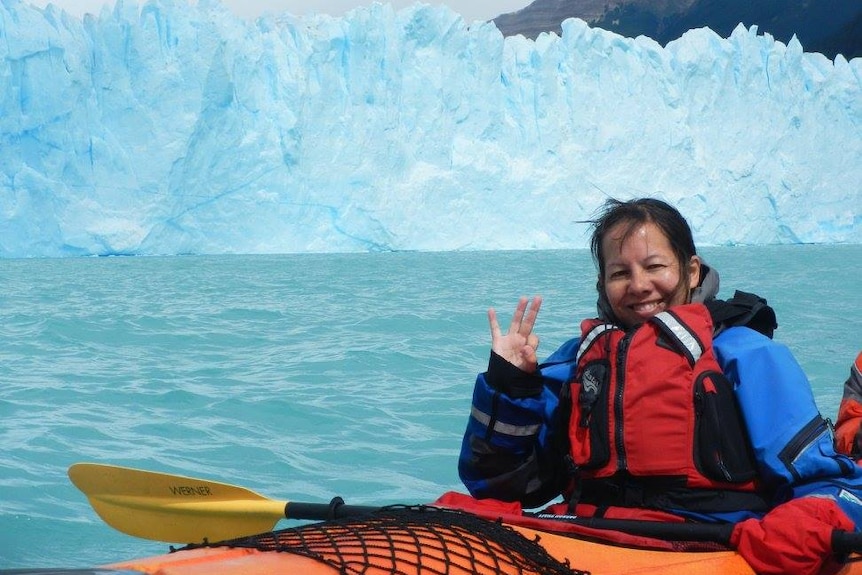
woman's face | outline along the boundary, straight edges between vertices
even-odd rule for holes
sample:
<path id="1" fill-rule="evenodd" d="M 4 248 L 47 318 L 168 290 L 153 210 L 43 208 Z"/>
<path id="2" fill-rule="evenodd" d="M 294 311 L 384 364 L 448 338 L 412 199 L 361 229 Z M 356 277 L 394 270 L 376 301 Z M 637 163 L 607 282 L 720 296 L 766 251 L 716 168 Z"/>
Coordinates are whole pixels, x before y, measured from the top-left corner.
<path id="1" fill-rule="evenodd" d="M 688 265 L 688 280 L 685 285 L 681 282 L 682 274 L 681 266 L 666 236 L 653 222 L 647 222 L 637 227 L 624 239 L 629 223 L 623 222 L 609 229 L 602 240 L 602 255 L 605 267 L 604 277 L 599 278 L 613 312 L 624 327 L 631 327 L 642 323 L 654 315 L 676 305 L 687 303 L 691 289 L 698 285 L 700 273 L 700 260 L 696 255 L 683 265 Z"/>

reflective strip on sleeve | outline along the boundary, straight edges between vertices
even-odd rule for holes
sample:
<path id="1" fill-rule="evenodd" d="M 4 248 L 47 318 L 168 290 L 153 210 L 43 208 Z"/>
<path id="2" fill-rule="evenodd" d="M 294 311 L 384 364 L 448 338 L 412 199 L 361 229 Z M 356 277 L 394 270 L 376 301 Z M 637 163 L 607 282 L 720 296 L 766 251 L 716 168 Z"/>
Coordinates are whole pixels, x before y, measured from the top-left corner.
<path id="1" fill-rule="evenodd" d="M 525 425 L 521 426 L 495 421 L 493 427 L 494 432 L 516 437 L 526 437 L 536 435 L 541 427 L 540 424 Z M 471 409 L 471 416 L 487 428 L 491 421 L 491 417 L 487 414 L 479 410 L 474 405 Z"/>

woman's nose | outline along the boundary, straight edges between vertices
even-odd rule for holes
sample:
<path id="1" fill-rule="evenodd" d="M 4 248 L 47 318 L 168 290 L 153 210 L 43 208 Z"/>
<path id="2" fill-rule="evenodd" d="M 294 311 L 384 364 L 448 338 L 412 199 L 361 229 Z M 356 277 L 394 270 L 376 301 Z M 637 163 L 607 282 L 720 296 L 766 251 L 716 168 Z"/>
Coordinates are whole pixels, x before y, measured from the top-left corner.
<path id="1" fill-rule="evenodd" d="M 629 288 L 633 293 L 641 293 L 649 290 L 650 286 L 648 277 L 644 270 L 635 270 L 631 272 Z"/>

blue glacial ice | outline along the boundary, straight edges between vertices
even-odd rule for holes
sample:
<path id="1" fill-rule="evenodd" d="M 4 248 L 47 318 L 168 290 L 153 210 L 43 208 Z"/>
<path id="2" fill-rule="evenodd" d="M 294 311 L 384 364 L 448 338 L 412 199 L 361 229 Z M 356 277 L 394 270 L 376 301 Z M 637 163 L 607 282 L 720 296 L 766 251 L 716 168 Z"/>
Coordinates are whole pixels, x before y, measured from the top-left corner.
<path id="1" fill-rule="evenodd" d="M 627 39 L 570 18 L 561 35 L 504 38 L 492 23 L 468 23 L 449 8 L 420 4 L 398 11 L 382 3 L 354 10 L 343 17 L 279 15 L 244 22 L 215 0 L 154 0 L 141 4 L 121 1 L 97 15 L 77 18 L 50 6 L 42 10 L 19 0 L 0 0 L 0 257 L 50 257 L 82 255 L 582 248 L 587 240 L 585 223 L 607 196 L 658 195 L 676 204 L 691 220 L 699 244 L 862 243 L 862 60 L 807 53 L 795 38 L 786 45 L 741 25 L 726 39 L 706 29 L 693 30 L 664 48 L 648 38 Z"/>

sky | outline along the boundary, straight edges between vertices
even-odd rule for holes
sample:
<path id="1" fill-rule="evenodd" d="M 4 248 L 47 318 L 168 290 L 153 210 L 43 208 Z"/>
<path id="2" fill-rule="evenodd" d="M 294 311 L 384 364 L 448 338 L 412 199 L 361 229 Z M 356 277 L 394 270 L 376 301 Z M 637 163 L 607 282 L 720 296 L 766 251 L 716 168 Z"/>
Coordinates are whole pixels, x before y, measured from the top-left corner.
<path id="1" fill-rule="evenodd" d="M 240 17 L 253 19 L 267 12 L 278 14 L 283 12 L 287 12 L 300 16 L 315 12 L 339 16 L 349 10 L 358 6 L 370 5 L 374 0 L 221 0 L 223 4 Z M 501 14 L 516 11 L 530 4 L 533 0 L 425 0 L 426 4 L 434 5 L 445 4 L 462 15 L 468 23 L 477 20 L 489 20 Z M 115 0 L 25 0 L 34 5 L 43 7 L 50 3 L 75 15 L 80 16 L 87 12 L 97 14 L 103 5 L 113 5 Z M 412 5 L 416 0 L 390 0 L 382 3 L 390 3 L 397 9 Z M 144 4 L 146 0 L 138 0 L 138 4 Z"/>

